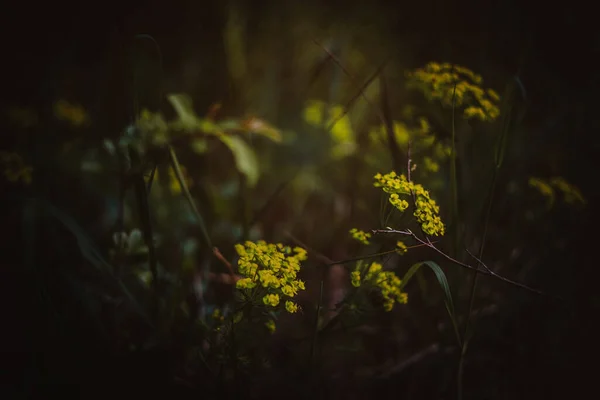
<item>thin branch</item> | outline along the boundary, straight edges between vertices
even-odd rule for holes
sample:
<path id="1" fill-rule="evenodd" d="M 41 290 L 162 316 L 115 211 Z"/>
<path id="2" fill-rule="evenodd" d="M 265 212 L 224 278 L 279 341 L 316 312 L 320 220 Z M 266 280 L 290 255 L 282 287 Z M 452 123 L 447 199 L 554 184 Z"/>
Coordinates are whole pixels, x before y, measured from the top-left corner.
<path id="1" fill-rule="evenodd" d="M 320 47 L 327 53 L 330 59 L 334 61 L 347 76 L 351 80 L 353 85 L 357 87 L 356 80 L 354 76 L 346 69 L 337 56 L 334 54 L 322 44 L 313 37 L 313 42 Z M 376 113 L 383 125 L 384 122 L 383 113 L 381 109 L 371 102 L 364 92 L 367 87 L 362 87 L 364 88 L 360 88 L 359 94 Z"/>
<path id="2" fill-rule="evenodd" d="M 344 112 L 331 122 L 327 129 L 328 131 L 332 129 L 335 124 L 341 120 L 347 113 L 347 111 L 350 107 L 356 100 L 366 89 L 381 73 L 383 69 L 387 64 L 391 58 L 391 56 L 382 62 L 373 74 L 367 80 L 360 88 L 358 92 L 348 101 L 344 107 Z"/>
<path id="3" fill-rule="evenodd" d="M 425 242 L 408 229 L 405 231 L 388 229 L 390 230 L 373 230 L 372 234 L 391 233 L 400 234 L 413 237 L 414 239 L 432 249 L 451 262 L 464 268 L 477 271 L 477 268 L 457 260 L 437 248 L 431 241 Z M 552 297 L 563 302 L 563 299 L 557 296 L 547 294 L 539 290 L 530 287 L 526 285 L 509 279 L 497 274 L 490 269 L 483 263 L 481 263 L 485 270 L 479 270 L 479 273 L 490 276 L 515 286 L 539 295 Z"/>
<path id="4" fill-rule="evenodd" d="M 222 254 L 217 247 L 213 247 L 213 253 L 217 259 L 221 261 L 227 268 L 232 277 L 236 276 L 233 268 L 231 264 Z"/>

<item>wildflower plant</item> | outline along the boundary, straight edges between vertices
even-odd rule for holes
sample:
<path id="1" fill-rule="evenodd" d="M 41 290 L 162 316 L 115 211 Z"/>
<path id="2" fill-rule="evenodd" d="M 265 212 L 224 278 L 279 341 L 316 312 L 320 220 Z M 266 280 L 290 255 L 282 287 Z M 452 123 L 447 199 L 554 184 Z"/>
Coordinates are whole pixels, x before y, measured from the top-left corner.
<path id="1" fill-rule="evenodd" d="M 243 300 L 254 306 L 262 307 L 269 312 L 284 310 L 292 314 L 298 312 L 300 308 L 297 303 L 293 300 L 300 291 L 305 289 L 305 283 L 296 277 L 301 267 L 301 262 L 307 259 L 307 251 L 299 247 L 292 248 L 281 244 L 270 244 L 263 241 L 252 242 L 248 241 L 243 244 L 238 244 L 234 247 L 239 256 L 238 265 L 238 271 L 242 278 L 236 282 L 236 287 Z M 275 321 L 267 322 L 267 328 L 271 331 L 275 331 Z"/>
<path id="2" fill-rule="evenodd" d="M 486 89 L 482 88 L 483 81 L 482 77 L 465 67 L 448 63 L 441 63 L 432 62 L 423 67 L 407 73 L 408 83 L 409 88 L 418 89 L 430 101 L 439 100 L 443 106 L 463 108 L 463 118 L 468 119 L 478 119 L 482 121 L 494 121 L 500 114 L 499 104 L 500 96 L 492 89 Z"/>
<path id="3" fill-rule="evenodd" d="M 393 171 L 384 175 L 379 173 L 375 175 L 374 187 L 381 187 L 385 193 L 389 194 L 389 202 L 399 211 L 404 212 L 409 206 L 409 200 L 414 195 L 415 210 L 413 214 L 425 234 L 435 236 L 443 236 L 445 232 L 445 226 L 440 217 L 439 212 L 439 207 L 435 201 L 430 197 L 430 193 L 420 185 L 407 180 L 405 175 L 398 175 Z"/>
<path id="4" fill-rule="evenodd" d="M 401 304 L 407 304 L 409 295 L 401 290 L 402 281 L 391 271 L 383 271 L 382 265 L 377 262 L 372 262 L 366 269 L 363 277 L 361 273 L 361 267 L 359 263 L 356 268 L 351 274 L 352 285 L 357 288 L 363 286 L 365 286 L 380 293 L 383 298 L 383 306 L 386 311 L 391 311 L 396 303 Z"/>
<path id="5" fill-rule="evenodd" d="M 355 228 L 352 228 L 349 232 L 352 238 L 356 240 L 365 245 L 369 245 L 370 244 L 369 239 L 370 239 L 372 235 L 371 234 Z"/>

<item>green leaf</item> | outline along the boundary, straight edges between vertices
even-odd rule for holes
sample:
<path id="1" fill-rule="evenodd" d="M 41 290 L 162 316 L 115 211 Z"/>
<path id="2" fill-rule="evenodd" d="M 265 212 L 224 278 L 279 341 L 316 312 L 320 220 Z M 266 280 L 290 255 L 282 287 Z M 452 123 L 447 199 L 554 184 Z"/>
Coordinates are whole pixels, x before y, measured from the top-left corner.
<path id="1" fill-rule="evenodd" d="M 257 182 L 260 174 L 258 160 L 254 151 L 243 139 L 237 136 L 225 135 L 219 135 L 220 140 L 232 151 L 235 161 L 237 169 L 246 176 L 248 186 L 253 187 Z"/>
<path id="2" fill-rule="evenodd" d="M 172 94 L 167 96 L 168 101 L 172 104 L 178 116 L 179 120 L 178 122 L 183 129 L 196 129 L 200 126 L 200 122 L 198 117 L 193 109 L 192 100 L 188 95 L 182 94 Z"/>
<path id="3" fill-rule="evenodd" d="M 445 274 L 438 264 L 432 261 L 423 261 L 425 262 L 420 262 L 411 266 L 402 279 L 402 283 L 398 289 L 402 290 L 410 280 L 423 265 L 428 266 L 434 273 L 440 286 L 444 292 L 445 298 L 445 305 L 453 326 L 459 345 L 461 344 L 460 336 L 458 331 L 458 327 L 451 291 Z"/>

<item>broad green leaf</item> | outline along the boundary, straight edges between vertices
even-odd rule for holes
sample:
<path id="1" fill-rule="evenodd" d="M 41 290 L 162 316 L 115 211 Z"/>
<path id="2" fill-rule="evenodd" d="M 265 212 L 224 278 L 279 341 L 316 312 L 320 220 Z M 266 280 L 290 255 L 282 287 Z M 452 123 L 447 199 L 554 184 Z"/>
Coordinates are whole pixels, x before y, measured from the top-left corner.
<path id="1" fill-rule="evenodd" d="M 254 151 L 243 139 L 237 136 L 227 135 L 219 135 L 220 140 L 232 151 L 235 161 L 237 169 L 246 176 L 248 186 L 253 187 L 257 182 L 260 174 L 258 160 Z"/>

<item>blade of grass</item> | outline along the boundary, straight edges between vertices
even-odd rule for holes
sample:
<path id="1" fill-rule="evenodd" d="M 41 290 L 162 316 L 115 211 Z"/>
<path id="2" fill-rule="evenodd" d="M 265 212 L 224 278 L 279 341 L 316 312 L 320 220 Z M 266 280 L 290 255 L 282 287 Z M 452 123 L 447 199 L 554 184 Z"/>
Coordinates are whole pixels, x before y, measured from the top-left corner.
<path id="1" fill-rule="evenodd" d="M 462 341 L 459 333 L 457 320 L 451 291 L 445 274 L 438 264 L 432 261 L 423 261 L 425 262 L 420 262 L 410 267 L 403 277 L 399 289 L 402 290 L 422 266 L 426 266 L 430 268 L 435 275 L 438 282 L 444 293 L 445 298 L 444 300 L 447 311 L 450 317 L 457 342 L 460 348 L 462 348 Z"/>
<path id="2" fill-rule="evenodd" d="M 503 101 L 504 101 L 503 109 L 505 109 L 501 133 L 495 146 L 494 155 L 494 166 L 492 180 L 489 189 L 483 229 L 476 267 L 470 290 L 468 311 L 467 312 L 463 336 L 464 341 L 461 350 L 457 375 L 457 383 L 458 399 L 462 400 L 464 361 L 470 337 L 469 330 L 471 323 L 471 317 L 474 306 L 475 296 L 478 278 L 480 273 L 481 260 L 483 259 L 483 255 L 493 203 L 496 185 L 499 172 L 504 160 L 510 131 L 513 120 L 513 99 L 516 84 L 519 84 L 522 91 L 522 95 L 525 96 L 525 91 L 518 77 L 518 72 L 514 79 L 506 88 Z M 521 62 L 523 63 L 526 52 L 524 51 Z"/>
<path id="3" fill-rule="evenodd" d="M 145 243 L 148 249 L 148 257 L 150 269 L 152 275 L 153 305 L 152 314 L 156 321 L 158 321 L 159 315 L 159 307 L 161 296 L 161 291 L 158 273 L 158 265 L 154 243 L 152 225 L 147 191 L 143 175 L 143 172 L 139 172 L 132 176 L 132 181 L 138 209 L 142 233 Z M 142 165 L 141 157 L 138 151 L 133 145 L 129 145 L 128 148 L 131 161 L 133 168 L 138 167 Z"/>
<path id="4" fill-rule="evenodd" d="M 454 226 L 454 236 L 453 256 L 458 258 L 459 240 L 460 235 L 459 222 L 458 195 L 457 168 L 456 167 L 456 138 L 455 115 L 456 89 L 456 81 L 453 88 L 452 103 L 451 134 L 451 172 L 450 170 L 451 178 L 452 213 L 452 223 Z M 454 73 L 454 66 L 451 72 Z"/>
<path id="5" fill-rule="evenodd" d="M 175 173 L 177 179 L 182 189 L 182 192 L 190 207 L 197 219 L 199 224 L 204 241 L 210 251 L 212 252 L 213 246 L 202 216 L 198 209 L 186 183 L 176 154 L 172 146 L 168 146 L 169 151 L 170 163 Z"/>
<path id="6" fill-rule="evenodd" d="M 316 354 L 318 341 L 319 331 L 319 320 L 322 307 L 324 286 L 324 279 L 322 278 L 320 282 L 319 296 L 315 318 L 313 333 L 313 339 L 311 344 L 310 359 L 310 367 L 316 366 L 317 359 Z"/>

